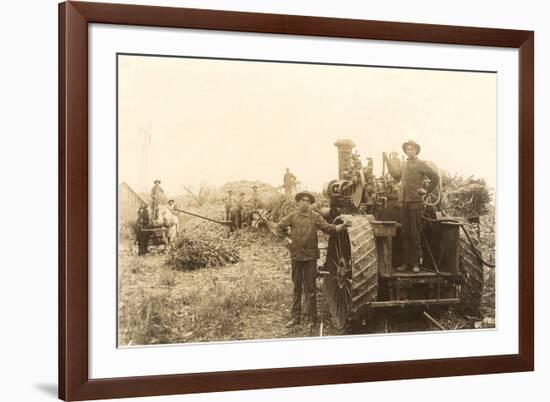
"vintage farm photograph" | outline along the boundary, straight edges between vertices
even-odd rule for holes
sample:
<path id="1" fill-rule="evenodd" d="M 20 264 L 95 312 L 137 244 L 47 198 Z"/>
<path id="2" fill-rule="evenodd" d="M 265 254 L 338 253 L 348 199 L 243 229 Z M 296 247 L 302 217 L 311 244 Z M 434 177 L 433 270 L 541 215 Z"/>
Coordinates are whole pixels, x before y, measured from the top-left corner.
<path id="1" fill-rule="evenodd" d="M 117 91 L 118 346 L 215 342 L 431 331 L 487 330 L 496 327 L 495 209 L 497 174 L 497 73 L 489 72 L 226 59 L 118 54 Z"/>

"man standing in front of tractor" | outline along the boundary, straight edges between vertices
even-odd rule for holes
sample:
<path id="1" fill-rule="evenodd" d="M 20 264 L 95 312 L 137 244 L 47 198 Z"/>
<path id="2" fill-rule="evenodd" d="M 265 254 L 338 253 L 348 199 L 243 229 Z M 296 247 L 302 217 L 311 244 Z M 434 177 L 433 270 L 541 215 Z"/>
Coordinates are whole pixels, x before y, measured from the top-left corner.
<path id="1" fill-rule="evenodd" d="M 316 283 L 317 271 L 316 261 L 319 257 L 317 229 L 327 233 L 339 232 L 349 225 L 348 223 L 337 225 L 328 224 L 321 215 L 309 208 L 316 200 L 310 192 L 300 192 L 294 197 L 298 204 L 298 210 L 290 213 L 279 222 L 278 226 L 281 231 L 291 227 L 291 242 L 290 247 L 293 288 L 292 319 L 287 323 L 287 327 L 291 327 L 301 322 L 301 302 L 302 288 L 304 284 L 309 308 L 308 314 L 310 319 L 309 326 L 311 330 L 317 323 Z"/>
<path id="2" fill-rule="evenodd" d="M 417 156 L 420 152 L 421 148 L 419 144 L 412 140 L 410 140 L 402 144 L 402 149 L 407 156 L 407 160 L 402 165 L 400 170 L 393 169 L 388 165 L 391 175 L 396 179 L 401 181 L 401 189 L 399 198 L 401 206 L 401 230 L 403 242 L 403 248 L 404 264 L 396 269 L 402 272 L 412 269 L 415 273 L 420 272 L 421 244 L 421 222 L 423 210 L 423 196 L 432 192 L 439 185 L 439 174 L 424 161 L 420 160 Z M 427 189 L 423 188 L 424 180 L 427 176 L 430 182 Z"/>

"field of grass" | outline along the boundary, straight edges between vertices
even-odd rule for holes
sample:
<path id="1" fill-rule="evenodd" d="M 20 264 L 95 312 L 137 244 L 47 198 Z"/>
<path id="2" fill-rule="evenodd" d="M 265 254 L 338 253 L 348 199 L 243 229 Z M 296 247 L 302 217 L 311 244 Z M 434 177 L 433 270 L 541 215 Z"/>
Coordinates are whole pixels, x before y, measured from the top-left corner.
<path id="1" fill-rule="evenodd" d="M 188 271 L 177 270 L 167 265 L 168 256 L 157 251 L 143 258 L 129 253 L 119 256 L 119 346 L 135 345 L 278 338 L 308 336 L 312 334 L 301 326 L 288 330 L 284 325 L 290 318 L 289 310 L 292 286 L 290 277 L 288 253 L 285 247 L 267 234 L 246 233 L 239 238 L 241 261 L 232 265 Z"/>

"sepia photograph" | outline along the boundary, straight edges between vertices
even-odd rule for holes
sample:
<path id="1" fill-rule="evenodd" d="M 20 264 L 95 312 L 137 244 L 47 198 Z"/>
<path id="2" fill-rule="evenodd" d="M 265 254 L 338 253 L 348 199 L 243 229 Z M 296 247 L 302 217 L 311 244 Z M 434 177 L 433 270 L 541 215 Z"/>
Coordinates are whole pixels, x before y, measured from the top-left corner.
<path id="1" fill-rule="evenodd" d="M 497 72 L 409 68 L 386 66 L 212 58 L 118 53 L 117 58 L 117 263 L 118 347 L 361 335 L 407 334 L 429 330 L 435 336 L 444 331 L 491 330 L 496 328 L 496 249 L 495 228 L 497 172 Z"/>

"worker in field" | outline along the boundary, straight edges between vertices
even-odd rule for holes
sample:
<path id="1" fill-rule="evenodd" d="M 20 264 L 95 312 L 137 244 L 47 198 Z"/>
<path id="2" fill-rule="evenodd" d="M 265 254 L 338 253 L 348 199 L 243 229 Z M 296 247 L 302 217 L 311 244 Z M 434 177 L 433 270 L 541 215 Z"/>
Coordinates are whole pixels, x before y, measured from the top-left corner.
<path id="1" fill-rule="evenodd" d="M 154 185 L 151 191 L 152 218 L 155 222 L 158 218 L 159 206 L 161 203 L 164 197 L 164 190 L 160 187 L 161 181 L 157 179 L 157 180 L 154 181 Z"/>
<path id="2" fill-rule="evenodd" d="M 252 194 L 248 202 L 251 209 L 248 218 L 247 222 L 251 228 L 257 228 L 259 224 L 260 220 L 259 214 L 261 213 L 261 207 L 262 207 L 258 192 L 258 188 L 255 184 L 252 187 Z"/>
<path id="3" fill-rule="evenodd" d="M 285 194 L 290 195 L 294 194 L 296 190 L 296 182 L 297 180 L 295 175 L 290 172 L 289 168 L 286 168 L 286 171 L 283 178 L 283 186 Z"/>
<path id="4" fill-rule="evenodd" d="M 168 208 L 173 215 L 176 215 L 175 206 L 175 200 L 171 199 L 168 202 Z"/>
<path id="5" fill-rule="evenodd" d="M 252 193 L 249 202 L 250 205 L 253 210 L 257 210 L 261 208 L 261 204 L 260 199 L 258 192 L 258 188 L 255 184 L 252 187 Z"/>
<path id="6" fill-rule="evenodd" d="M 412 140 L 410 140 L 402 144 L 402 148 L 407 157 L 403 164 L 398 168 L 388 163 L 388 167 L 391 175 L 397 180 L 401 182 L 399 198 L 401 211 L 401 231 L 403 242 L 403 248 L 404 264 L 396 269 L 399 271 L 411 271 L 416 273 L 420 272 L 420 262 L 422 254 L 421 241 L 421 231 L 422 215 L 424 206 L 423 201 L 423 197 L 432 192 L 439 185 L 439 174 L 424 161 L 417 158 L 421 149 L 420 145 Z M 422 187 L 426 178 L 430 180 L 427 188 Z"/>
<path id="7" fill-rule="evenodd" d="M 236 200 L 233 196 L 231 191 L 231 197 L 226 199 L 227 205 L 226 203 L 226 208 L 229 207 L 229 215 L 230 227 L 230 231 L 234 231 L 237 232 L 242 226 L 242 209 L 241 200 L 242 196 L 240 195 Z"/>
<path id="8" fill-rule="evenodd" d="M 245 193 L 241 192 L 238 197 L 235 204 L 236 205 L 235 212 L 235 222 L 238 229 L 240 229 L 243 227 L 243 223 L 247 217 L 246 214 L 246 206 Z"/>
<path id="9" fill-rule="evenodd" d="M 329 234 L 338 232 L 349 226 L 349 223 L 334 225 L 327 223 L 320 214 L 312 210 L 311 206 L 316 200 L 310 192 L 300 192 L 294 197 L 298 204 L 298 209 L 285 216 L 278 224 L 278 229 L 282 231 L 291 228 L 290 242 L 290 252 L 293 287 L 293 299 L 291 313 L 291 319 L 287 324 L 287 328 L 301 323 L 301 305 L 302 287 L 304 286 L 308 303 L 309 328 L 313 329 L 317 324 L 316 282 L 317 272 L 317 260 L 319 256 L 317 229 Z"/>
<path id="10" fill-rule="evenodd" d="M 225 213 L 226 213 L 225 218 L 226 222 L 231 220 L 231 211 L 234 203 L 233 192 L 232 190 L 228 190 L 226 198 L 224 199 Z"/>
<path id="11" fill-rule="evenodd" d="M 150 234 L 143 230 L 148 228 L 151 222 L 150 221 L 149 209 L 147 205 L 142 205 L 139 209 L 137 213 L 136 228 L 136 242 L 138 246 L 138 255 L 142 256 L 147 254 L 148 250 L 148 246 Z"/>

